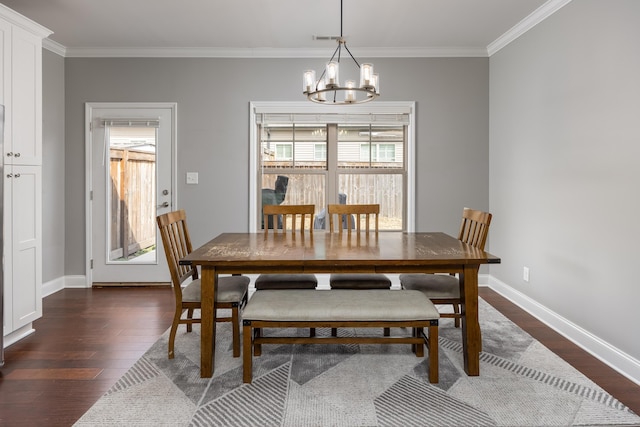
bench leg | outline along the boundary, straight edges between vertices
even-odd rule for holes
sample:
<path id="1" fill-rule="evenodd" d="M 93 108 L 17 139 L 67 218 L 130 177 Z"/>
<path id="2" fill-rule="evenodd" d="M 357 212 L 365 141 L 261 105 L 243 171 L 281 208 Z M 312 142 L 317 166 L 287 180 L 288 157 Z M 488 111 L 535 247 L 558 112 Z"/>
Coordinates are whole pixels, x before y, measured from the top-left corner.
<path id="1" fill-rule="evenodd" d="M 438 323 L 432 323 L 429 327 L 428 345 L 429 359 L 429 383 L 438 383 L 439 379 L 438 342 Z"/>
<path id="2" fill-rule="evenodd" d="M 243 383 L 251 383 L 252 379 L 252 328 L 250 323 L 243 326 Z"/>

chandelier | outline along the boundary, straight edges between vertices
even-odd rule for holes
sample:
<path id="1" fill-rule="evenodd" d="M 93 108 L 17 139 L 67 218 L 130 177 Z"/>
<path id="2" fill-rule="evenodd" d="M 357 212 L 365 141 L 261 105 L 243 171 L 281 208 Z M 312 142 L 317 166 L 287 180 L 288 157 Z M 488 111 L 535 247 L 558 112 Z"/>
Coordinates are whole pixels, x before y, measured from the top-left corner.
<path id="1" fill-rule="evenodd" d="M 306 70 L 303 75 L 303 92 L 309 100 L 318 103 L 331 104 L 335 105 L 356 104 L 368 102 L 379 96 L 379 75 L 374 73 L 372 64 L 368 63 L 359 64 L 347 47 L 342 31 L 343 4 L 341 0 L 340 21 L 340 36 L 337 40 L 338 45 L 326 66 L 319 79 L 316 80 L 316 70 Z M 359 71 L 360 81 L 357 87 L 355 80 L 346 80 L 344 86 L 340 86 L 339 75 L 340 61 L 343 47 L 351 58 Z"/>

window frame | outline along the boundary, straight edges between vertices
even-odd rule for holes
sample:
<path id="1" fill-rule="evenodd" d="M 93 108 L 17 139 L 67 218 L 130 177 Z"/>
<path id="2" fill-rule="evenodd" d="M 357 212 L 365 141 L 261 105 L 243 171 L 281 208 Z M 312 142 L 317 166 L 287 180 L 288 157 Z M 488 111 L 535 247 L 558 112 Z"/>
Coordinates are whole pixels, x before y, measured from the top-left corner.
<path id="1" fill-rule="evenodd" d="M 249 152 L 250 156 L 249 175 L 249 232 L 258 232 L 257 192 L 259 188 L 259 178 L 258 173 L 260 160 L 258 146 L 258 140 L 260 136 L 258 130 L 257 118 L 258 114 L 338 114 L 346 115 L 407 114 L 409 121 L 407 128 L 407 145 L 405 150 L 406 162 L 406 174 L 407 180 L 405 189 L 406 205 L 406 219 L 405 230 L 409 232 L 415 231 L 415 191 L 416 187 L 415 178 L 415 102 L 410 101 L 402 102 L 382 102 L 378 101 L 365 104 L 342 106 L 314 104 L 307 102 L 250 102 L 249 127 Z"/>

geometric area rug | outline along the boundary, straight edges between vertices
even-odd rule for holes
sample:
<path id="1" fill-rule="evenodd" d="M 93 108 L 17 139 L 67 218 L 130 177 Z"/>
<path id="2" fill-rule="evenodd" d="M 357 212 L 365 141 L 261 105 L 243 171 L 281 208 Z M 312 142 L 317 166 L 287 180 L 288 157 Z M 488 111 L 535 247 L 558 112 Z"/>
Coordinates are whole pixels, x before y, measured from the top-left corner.
<path id="1" fill-rule="evenodd" d="M 416 358 L 409 345 L 351 344 L 263 345 L 263 355 L 254 358 L 253 383 L 242 383 L 242 358 L 232 358 L 230 323 L 217 323 L 214 378 L 199 378 L 199 324 L 188 334 L 184 325 L 178 329 L 174 360 L 167 359 L 168 330 L 124 376 L 79 419 L 75 426 L 206 426 L 243 427 L 290 426 L 295 427 L 348 426 L 452 426 L 639 426 L 640 417 L 534 339 L 481 299 L 479 303 L 483 351 L 480 356 L 480 377 L 469 377 L 464 373 L 460 329 L 454 328 L 452 319 L 441 319 L 439 329 L 439 384 L 429 384 L 427 374 L 428 358 Z M 263 333 L 308 334 L 308 330 L 267 331 Z M 341 328 L 337 333 L 358 335 L 358 329 Z M 331 330 L 317 329 L 316 334 L 329 334 Z"/>

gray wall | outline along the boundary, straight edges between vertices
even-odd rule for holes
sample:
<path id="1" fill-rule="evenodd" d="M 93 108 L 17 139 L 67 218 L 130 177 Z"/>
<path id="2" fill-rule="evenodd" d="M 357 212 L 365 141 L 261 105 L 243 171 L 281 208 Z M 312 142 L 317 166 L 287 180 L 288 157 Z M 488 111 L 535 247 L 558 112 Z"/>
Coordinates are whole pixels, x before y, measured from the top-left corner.
<path id="1" fill-rule="evenodd" d="M 492 275 L 577 325 L 635 358 L 640 360 L 640 343 L 636 328 L 640 321 L 640 285 L 636 271 L 639 252 L 640 224 L 638 220 L 640 171 L 640 51 L 640 3 L 636 0 L 581 0 L 572 2 L 492 57 L 490 64 L 490 205 L 494 220 L 491 228 L 490 251 L 502 257 L 502 265 L 490 267 Z M 522 281 L 522 266 L 530 267 L 530 283 Z"/>
<path id="2" fill-rule="evenodd" d="M 305 69 L 322 67 L 323 59 L 268 59 L 66 58 L 65 63 L 66 145 L 66 194 L 65 275 L 85 275 L 84 188 L 85 178 L 84 103 L 89 102 L 178 102 L 178 205 L 188 211 L 193 244 L 201 244 L 223 231 L 248 231 L 249 147 L 249 101 L 301 101 L 302 74 Z M 462 208 L 468 206 L 488 210 L 489 194 L 489 108 L 489 62 L 488 58 L 398 59 L 373 58 L 372 62 L 381 76 L 382 101 L 417 101 L 417 231 L 443 230 L 456 235 Z M 199 171 L 199 185 L 184 185 L 184 174 L 188 171 Z"/>
<path id="3" fill-rule="evenodd" d="M 43 196 L 42 200 L 43 208 L 42 218 L 43 248 L 42 252 L 43 262 L 43 282 L 61 279 L 65 276 L 65 130 L 64 58 L 43 49 L 43 162 L 42 175 L 43 181 L 42 188 Z"/>

